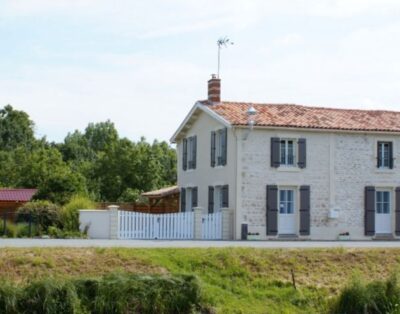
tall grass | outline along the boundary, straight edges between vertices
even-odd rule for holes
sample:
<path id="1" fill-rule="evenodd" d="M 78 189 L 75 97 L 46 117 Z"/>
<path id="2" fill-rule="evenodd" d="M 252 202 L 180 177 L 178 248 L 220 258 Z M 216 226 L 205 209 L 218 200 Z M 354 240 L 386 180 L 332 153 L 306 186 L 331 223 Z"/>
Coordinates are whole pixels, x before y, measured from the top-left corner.
<path id="1" fill-rule="evenodd" d="M 192 276 L 142 276 L 123 273 L 107 275 L 103 278 L 93 279 L 65 280 L 47 279 L 30 283 L 23 288 L 5 283 L 0 285 L 0 313 L 11 314 L 17 313 L 28 314 L 57 314 L 94 313 L 99 314 L 152 313 L 168 314 L 191 313 L 200 309 L 200 293 L 198 281 Z"/>
<path id="2" fill-rule="evenodd" d="M 65 231 L 79 231 L 79 211 L 77 210 L 84 209 L 93 209 L 96 205 L 90 199 L 84 196 L 77 195 L 72 197 L 70 201 L 62 208 L 61 215 L 61 220 L 62 226 Z"/>

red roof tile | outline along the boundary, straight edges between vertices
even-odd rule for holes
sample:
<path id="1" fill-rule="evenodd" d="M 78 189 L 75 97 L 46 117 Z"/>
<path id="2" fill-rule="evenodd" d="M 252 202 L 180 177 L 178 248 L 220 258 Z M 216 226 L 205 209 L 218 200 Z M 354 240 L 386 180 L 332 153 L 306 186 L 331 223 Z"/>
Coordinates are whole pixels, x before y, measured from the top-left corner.
<path id="1" fill-rule="evenodd" d="M 393 111 L 373 110 L 337 109 L 332 108 L 314 107 L 290 104 L 262 104 L 238 102 L 223 102 L 212 105 L 206 101 L 200 102 L 202 103 L 229 122 L 234 125 L 248 125 L 248 120 L 247 111 L 252 106 L 258 111 L 253 117 L 257 126 L 289 127 L 302 128 L 328 129 L 345 130 L 372 131 L 400 132 L 400 112 Z"/>
<path id="2" fill-rule="evenodd" d="M 37 189 L 0 189 L 0 201 L 10 201 L 25 202 L 30 201 L 33 196 L 37 191 Z"/>

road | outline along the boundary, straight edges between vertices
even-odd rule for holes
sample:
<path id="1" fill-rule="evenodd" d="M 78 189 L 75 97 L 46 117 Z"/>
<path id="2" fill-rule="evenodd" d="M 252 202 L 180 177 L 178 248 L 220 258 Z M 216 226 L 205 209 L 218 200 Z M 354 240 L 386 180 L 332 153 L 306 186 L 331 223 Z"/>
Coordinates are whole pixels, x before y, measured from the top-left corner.
<path id="1" fill-rule="evenodd" d="M 11 247 L 29 248 L 38 247 L 74 247 L 78 248 L 85 247 L 115 247 L 138 248 L 198 248 L 221 247 L 247 247 L 268 249 L 279 248 L 286 248 L 290 249 L 299 248 L 389 248 L 400 248 L 400 241 L 203 241 L 181 240 L 116 240 L 82 239 L 0 239 L 0 248 Z"/>

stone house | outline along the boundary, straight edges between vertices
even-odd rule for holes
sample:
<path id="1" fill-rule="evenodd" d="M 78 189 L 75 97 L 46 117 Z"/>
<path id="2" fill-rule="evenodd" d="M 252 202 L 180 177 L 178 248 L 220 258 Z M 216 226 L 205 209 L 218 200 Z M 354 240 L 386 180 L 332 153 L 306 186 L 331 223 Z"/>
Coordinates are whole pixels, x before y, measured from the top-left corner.
<path id="1" fill-rule="evenodd" d="M 400 112 L 387 111 L 338 109 L 285 104 L 261 104 L 220 101 L 220 80 L 214 76 L 208 82 L 208 100 L 196 102 L 171 139 L 177 145 L 178 163 L 178 185 L 180 189 L 180 211 L 188 211 L 200 206 L 206 212 L 212 213 L 226 207 L 234 211 L 233 227 L 235 239 L 241 239 L 242 224 L 248 225 L 248 232 L 258 234 L 259 239 L 293 238 L 323 240 L 335 240 L 341 234 L 349 234 L 351 239 L 400 238 Z"/>

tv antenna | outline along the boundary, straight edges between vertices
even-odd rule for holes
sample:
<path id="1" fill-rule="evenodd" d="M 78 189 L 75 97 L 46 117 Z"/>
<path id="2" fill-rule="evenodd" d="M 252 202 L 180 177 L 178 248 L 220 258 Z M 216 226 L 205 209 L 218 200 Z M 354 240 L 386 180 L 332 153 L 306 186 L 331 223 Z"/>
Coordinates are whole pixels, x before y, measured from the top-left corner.
<path id="1" fill-rule="evenodd" d="M 226 37 L 222 37 L 217 40 L 218 50 L 218 65 L 217 78 L 219 78 L 220 74 L 220 59 L 221 49 L 224 48 L 228 47 L 228 45 L 232 45 L 234 44 L 229 38 L 225 36 Z"/>

